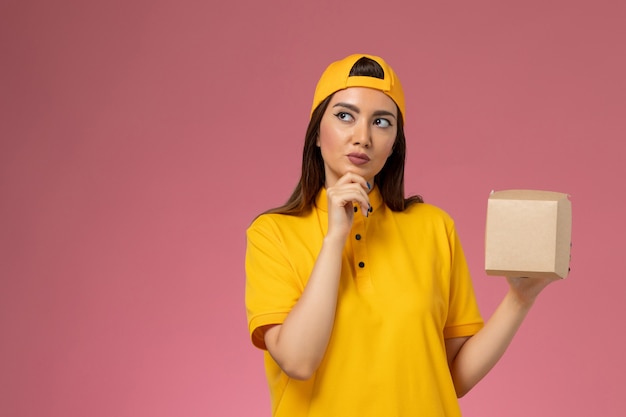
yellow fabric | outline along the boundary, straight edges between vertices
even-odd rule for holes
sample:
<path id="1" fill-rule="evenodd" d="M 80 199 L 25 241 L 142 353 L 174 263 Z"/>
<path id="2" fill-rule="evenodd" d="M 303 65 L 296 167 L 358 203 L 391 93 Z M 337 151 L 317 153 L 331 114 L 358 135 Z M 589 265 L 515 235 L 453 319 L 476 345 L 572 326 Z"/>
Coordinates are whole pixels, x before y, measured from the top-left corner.
<path id="1" fill-rule="evenodd" d="M 404 93 L 399 79 L 393 70 L 381 57 L 364 54 L 353 54 L 341 60 L 331 63 L 326 69 L 318 81 L 314 95 L 311 114 L 322 101 L 335 92 L 351 87 L 365 87 L 375 89 L 381 91 L 390 97 L 396 104 L 406 121 Z M 376 61 L 384 71 L 384 79 L 366 76 L 349 76 L 350 71 L 355 63 L 363 57 Z"/>
<path id="2" fill-rule="evenodd" d="M 292 380 L 284 374 L 266 351 L 265 364 L 272 402 L 272 417 L 327 417 L 460 416 L 460 411 L 446 361 L 444 338 L 474 335 L 484 325 L 476 303 L 465 259 L 451 218 L 441 210 L 429 204 L 415 204 L 403 213 L 393 212 L 384 205 L 376 187 L 369 195 L 374 210 L 367 218 L 359 212 L 355 213 L 353 228 L 344 249 L 335 325 L 325 357 L 313 377 L 306 381 Z M 326 193 L 322 190 L 311 213 L 303 217 L 269 214 L 259 216 L 247 230 L 248 243 L 246 257 L 246 302 L 250 335 L 255 346 L 264 348 L 262 326 L 282 323 L 304 289 L 327 230 L 327 210 Z"/>

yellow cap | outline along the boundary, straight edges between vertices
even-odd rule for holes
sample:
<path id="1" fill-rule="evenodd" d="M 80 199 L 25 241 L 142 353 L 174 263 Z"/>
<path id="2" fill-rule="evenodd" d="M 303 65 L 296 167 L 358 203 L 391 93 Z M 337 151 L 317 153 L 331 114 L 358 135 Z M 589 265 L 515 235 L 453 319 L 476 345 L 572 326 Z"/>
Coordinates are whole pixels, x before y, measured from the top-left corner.
<path id="1" fill-rule="evenodd" d="M 405 116 L 405 107 L 404 94 L 399 79 L 391 67 L 380 57 L 364 54 L 353 54 L 339 61 L 334 62 L 327 67 L 319 80 L 315 91 L 311 114 L 322 101 L 335 92 L 351 87 L 365 87 L 375 89 L 381 91 L 391 98 L 397 105 L 404 119 Z M 384 79 L 367 76 L 348 76 L 354 64 L 363 57 L 371 59 L 378 63 L 382 67 L 384 74 Z"/>

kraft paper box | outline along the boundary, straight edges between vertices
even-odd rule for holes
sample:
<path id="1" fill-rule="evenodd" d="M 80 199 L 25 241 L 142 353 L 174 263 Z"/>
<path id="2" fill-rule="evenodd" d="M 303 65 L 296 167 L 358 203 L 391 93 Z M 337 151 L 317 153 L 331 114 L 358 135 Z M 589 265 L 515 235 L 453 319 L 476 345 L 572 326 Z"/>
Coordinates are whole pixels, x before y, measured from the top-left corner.
<path id="1" fill-rule="evenodd" d="M 486 230 L 485 270 L 488 275 L 530 277 L 557 277 L 564 278 L 568 275 L 570 257 L 572 216 L 571 203 L 567 194 L 555 192 L 535 190 L 504 190 L 491 193 L 488 200 Z"/>

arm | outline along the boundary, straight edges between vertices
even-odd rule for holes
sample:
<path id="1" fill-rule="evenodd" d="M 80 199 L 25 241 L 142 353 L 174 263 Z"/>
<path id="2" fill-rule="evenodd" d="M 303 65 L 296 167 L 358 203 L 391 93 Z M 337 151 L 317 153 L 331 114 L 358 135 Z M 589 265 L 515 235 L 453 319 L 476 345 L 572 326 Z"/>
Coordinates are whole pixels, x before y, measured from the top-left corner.
<path id="1" fill-rule="evenodd" d="M 272 357 L 286 374 L 295 379 L 308 379 L 313 375 L 323 358 L 331 335 L 334 322 L 341 269 L 343 247 L 351 228 L 354 213 L 352 203 L 358 202 L 366 214 L 369 204 L 369 200 L 365 191 L 366 183 L 362 178 L 348 173 L 333 186 L 327 189 L 329 216 L 329 227 L 315 264 L 303 293 L 282 324 L 271 327 L 265 333 L 265 344 Z"/>
<path id="2" fill-rule="evenodd" d="M 462 397 L 474 387 L 493 367 L 503 355 L 536 299 L 537 295 L 554 279 L 524 278 L 508 278 L 510 289 L 501 303 L 482 329 L 475 335 L 469 338 L 455 338 L 446 340 L 446 347 L 450 369 L 458 397 Z"/>
<path id="3" fill-rule="evenodd" d="M 265 332 L 265 341 L 268 351 L 284 372 L 292 378 L 304 380 L 310 378 L 323 358 L 333 327 L 337 298 L 337 293 L 341 267 L 342 250 L 346 240 L 326 236 L 313 271 L 302 295 L 285 320 L 283 324 L 273 326 Z"/>

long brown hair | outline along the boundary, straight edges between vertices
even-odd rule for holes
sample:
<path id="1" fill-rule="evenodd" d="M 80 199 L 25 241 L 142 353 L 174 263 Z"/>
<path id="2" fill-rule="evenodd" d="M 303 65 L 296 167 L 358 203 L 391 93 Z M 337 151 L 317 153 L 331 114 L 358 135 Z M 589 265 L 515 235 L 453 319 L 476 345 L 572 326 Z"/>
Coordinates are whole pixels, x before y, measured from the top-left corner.
<path id="1" fill-rule="evenodd" d="M 277 213 L 291 215 L 303 215 L 309 212 L 315 204 L 315 199 L 325 183 L 325 176 L 324 163 L 320 149 L 317 145 L 317 138 L 321 121 L 332 95 L 321 102 L 313 112 L 306 130 L 302 161 L 302 170 L 300 179 L 290 198 L 284 205 L 270 210 L 265 213 Z M 384 203 L 393 211 L 402 211 L 415 203 L 423 202 L 422 196 L 416 195 L 404 198 L 404 170 L 406 154 L 406 140 L 403 127 L 403 116 L 398 108 L 397 133 L 392 152 L 382 169 L 375 177 L 374 182 L 378 186 Z M 379 64 L 368 58 L 364 57 L 355 63 L 350 72 L 349 76 L 369 76 L 384 79 L 384 73 Z"/>

